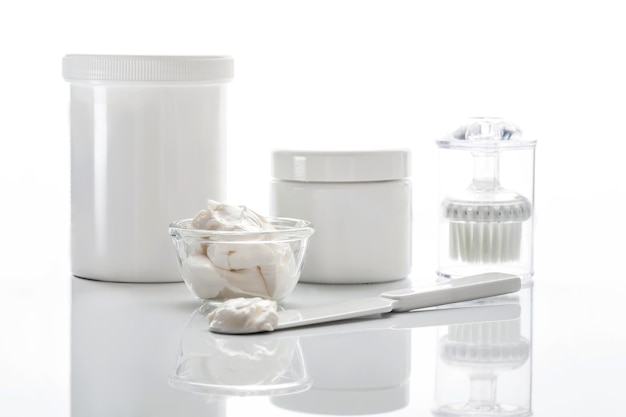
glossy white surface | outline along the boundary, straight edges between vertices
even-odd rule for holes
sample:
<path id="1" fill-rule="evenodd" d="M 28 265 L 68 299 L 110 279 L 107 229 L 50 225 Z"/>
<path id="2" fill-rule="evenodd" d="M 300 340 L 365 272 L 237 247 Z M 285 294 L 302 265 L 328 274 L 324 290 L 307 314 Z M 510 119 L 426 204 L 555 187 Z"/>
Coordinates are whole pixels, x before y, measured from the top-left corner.
<path id="1" fill-rule="evenodd" d="M 598 411 L 613 416 L 614 403 L 598 401 L 599 396 L 588 391 L 592 381 L 605 398 L 619 399 L 626 344 L 618 316 L 610 313 L 622 295 L 587 290 L 577 285 L 558 285 L 558 275 L 539 276 L 535 285 L 512 297 L 501 297 L 499 302 L 450 310 L 395 314 L 384 318 L 289 330 L 258 336 L 227 336 L 208 333 L 202 313 L 198 322 L 198 305 L 183 284 L 121 284 L 90 281 L 66 276 L 65 285 L 28 292 L 14 288 L 12 300 L 3 293 L 2 300 L 6 339 L 2 342 L 3 406 L 15 415 L 34 415 L 43 411 L 56 416 L 68 415 L 71 403 L 72 416 L 139 415 L 161 416 L 244 415 L 254 412 L 272 416 L 291 415 L 295 412 L 340 414 L 382 412 L 397 415 L 427 415 L 440 398 L 466 398 L 465 385 L 452 383 L 438 364 L 440 335 L 450 326 L 521 319 L 529 348 L 524 365 L 532 375 L 511 373 L 501 378 L 500 396 L 520 396 L 511 384 L 533 396 L 527 400 L 536 416 L 566 413 L 575 417 Z M 342 288 L 311 284 L 300 285 L 290 299 L 291 307 L 371 295 L 384 289 L 407 287 L 411 282 Z M 177 374 L 196 380 L 195 388 L 175 383 Z M 6 306 L 25 306 L 13 311 L 14 319 L 8 321 Z M 580 396 L 575 403 L 570 400 L 573 394 Z M 529 333 L 531 314 L 533 329 Z"/>
<path id="2" fill-rule="evenodd" d="M 626 334 L 622 317 L 626 285 L 623 270 L 625 228 L 621 219 L 624 196 L 623 98 L 626 94 L 626 62 L 621 53 L 626 35 L 621 5 L 614 2 L 547 2 L 455 1 L 447 2 L 281 1 L 206 2 L 204 11 L 190 14 L 190 4 L 163 7 L 159 2 L 110 0 L 103 8 L 87 2 L 7 2 L 1 16 L 0 37 L 3 41 L 0 159 L 1 213 L 4 233 L 0 245 L 0 415 L 66 417 L 88 417 L 113 409 L 111 416 L 187 415 L 220 416 L 302 416 L 326 404 L 336 413 L 351 405 L 396 416 L 428 417 L 436 403 L 449 403 L 464 394 L 463 385 L 450 389 L 446 382 L 459 373 L 438 362 L 439 338 L 449 331 L 450 321 L 437 318 L 439 326 L 364 329 L 374 323 L 357 322 L 334 327 L 336 334 L 308 335 L 298 328 L 299 351 L 291 341 L 259 343 L 267 352 L 292 350 L 292 364 L 305 363 L 311 387 L 302 393 L 272 398 L 261 395 L 209 401 L 199 395 L 171 388 L 167 379 L 175 372 L 187 322 L 198 306 L 182 283 L 143 286 L 81 282 L 69 276 L 69 154 L 68 89 L 59 72 L 63 54 L 82 51 L 109 53 L 231 53 L 237 62 L 237 75 L 229 86 L 228 161 L 228 198 L 231 203 L 266 207 L 271 148 L 309 147 L 338 148 L 348 145 L 409 147 L 413 153 L 414 218 L 412 281 L 364 287 L 377 294 L 385 290 L 433 282 L 437 265 L 436 141 L 469 115 L 502 115 L 518 123 L 529 137 L 537 140 L 535 245 L 532 349 L 529 362 L 532 370 L 532 409 L 537 417 L 623 416 Z M 292 306 L 349 298 L 357 287 L 300 287 L 287 302 Z M 432 319 L 431 315 L 401 315 L 402 319 Z M 295 381 L 303 374 L 296 368 L 290 368 Z M 206 379 L 211 373 L 201 372 L 193 374 Z M 71 400 L 71 391 L 85 393 Z M 363 399 L 363 388 L 373 395 Z"/>

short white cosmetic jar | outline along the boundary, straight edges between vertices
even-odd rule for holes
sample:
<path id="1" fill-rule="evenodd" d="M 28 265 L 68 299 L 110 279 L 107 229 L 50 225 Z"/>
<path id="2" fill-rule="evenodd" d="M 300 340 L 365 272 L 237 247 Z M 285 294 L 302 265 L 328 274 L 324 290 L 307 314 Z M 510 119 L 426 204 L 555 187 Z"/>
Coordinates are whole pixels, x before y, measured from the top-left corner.
<path id="1" fill-rule="evenodd" d="M 410 151 L 404 150 L 349 151 L 315 151 L 277 150 L 272 153 L 272 177 L 270 203 L 270 211 L 273 216 L 300 218 L 310 221 L 317 231 L 311 239 L 305 267 L 300 278 L 300 282 L 341 284 L 387 282 L 408 277 L 411 268 L 412 206 L 412 187 L 410 179 Z"/>

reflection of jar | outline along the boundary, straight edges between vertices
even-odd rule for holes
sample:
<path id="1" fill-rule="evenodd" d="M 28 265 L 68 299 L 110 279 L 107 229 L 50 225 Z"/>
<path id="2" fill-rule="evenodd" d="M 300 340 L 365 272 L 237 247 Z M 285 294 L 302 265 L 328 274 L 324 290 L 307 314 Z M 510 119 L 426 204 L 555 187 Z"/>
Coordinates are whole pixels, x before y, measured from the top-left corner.
<path id="1" fill-rule="evenodd" d="M 188 217 L 203 205 L 204 199 L 224 200 L 226 188 L 225 166 L 226 162 L 225 107 L 226 84 L 233 76 L 233 59 L 221 56 L 187 57 L 68 55 L 63 59 L 63 76 L 70 83 L 71 153 L 72 176 L 71 181 L 71 229 L 72 273 L 80 277 L 109 281 L 140 282 L 169 282 L 182 280 L 166 229 L 171 220 Z"/>
<path id="2" fill-rule="evenodd" d="M 309 390 L 297 394 L 270 398 L 272 403 L 282 408 L 306 413 L 325 414 L 353 415 L 389 412 L 405 407 L 409 399 L 409 391 L 411 336 L 410 330 L 378 329 L 359 331 L 342 331 L 336 334 L 320 335 L 303 338 L 301 342 L 304 356 L 313 384 Z"/>
<path id="3" fill-rule="evenodd" d="M 225 401 L 208 401 L 204 398 L 174 389 L 167 382 L 180 340 L 180 331 L 188 317 L 188 310 L 184 306 L 193 307 L 193 302 L 186 304 L 189 299 L 188 291 L 183 284 L 147 284 L 139 286 L 120 283 L 99 282 L 74 278 L 72 282 L 71 371 L 71 417 L 145 416 L 158 417 L 222 417 L 226 415 Z"/>
<path id="4" fill-rule="evenodd" d="M 410 153 L 404 149 L 383 151 L 274 151 L 273 156 L 273 177 L 271 197 L 271 213 L 276 216 L 298 218 L 311 221 L 316 231 L 310 242 L 306 264 L 301 276 L 301 282 L 330 283 L 365 283 L 390 281 L 404 278 L 409 275 L 411 266 L 411 207 Z"/>

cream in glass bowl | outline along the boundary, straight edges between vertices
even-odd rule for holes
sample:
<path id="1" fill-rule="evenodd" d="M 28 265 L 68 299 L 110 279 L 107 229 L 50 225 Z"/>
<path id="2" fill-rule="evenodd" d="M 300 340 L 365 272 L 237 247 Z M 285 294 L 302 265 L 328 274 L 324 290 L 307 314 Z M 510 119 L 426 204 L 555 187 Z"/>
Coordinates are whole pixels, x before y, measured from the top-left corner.
<path id="1" fill-rule="evenodd" d="M 259 297 L 276 301 L 281 301 L 293 291 L 299 279 L 305 258 L 309 238 L 314 231 L 309 222 L 305 220 L 275 217 L 264 217 L 244 206 L 234 206 L 207 199 L 207 207 L 196 214 L 193 219 L 178 220 L 170 224 L 169 231 L 175 247 L 181 274 L 190 291 L 198 298 L 219 303 L 228 299 L 244 297 Z"/>

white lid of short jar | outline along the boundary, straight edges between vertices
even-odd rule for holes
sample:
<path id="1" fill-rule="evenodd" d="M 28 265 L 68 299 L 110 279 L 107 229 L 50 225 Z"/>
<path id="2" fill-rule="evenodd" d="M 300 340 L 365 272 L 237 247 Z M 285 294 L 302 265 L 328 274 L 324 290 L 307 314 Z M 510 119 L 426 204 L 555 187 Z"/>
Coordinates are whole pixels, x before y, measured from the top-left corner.
<path id="1" fill-rule="evenodd" d="M 234 78 L 233 57 L 220 55 L 210 56 L 165 56 L 131 55 L 93 55 L 71 54 L 63 58 L 62 74 L 66 81 L 73 82 L 101 83 L 108 82 L 154 82 L 161 83 L 165 82 L 206 83 L 224 83 L 229 82 Z"/>
<path id="2" fill-rule="evenodd" d="M 406 178 L 410 176 L 410 151 L 405 149 L 389 150 L 334 151 L 275 150 L 272 155 L 272 176 L 277 179 L 282 180 L 306 182 L 364 182 L 397 180 Z"/>

